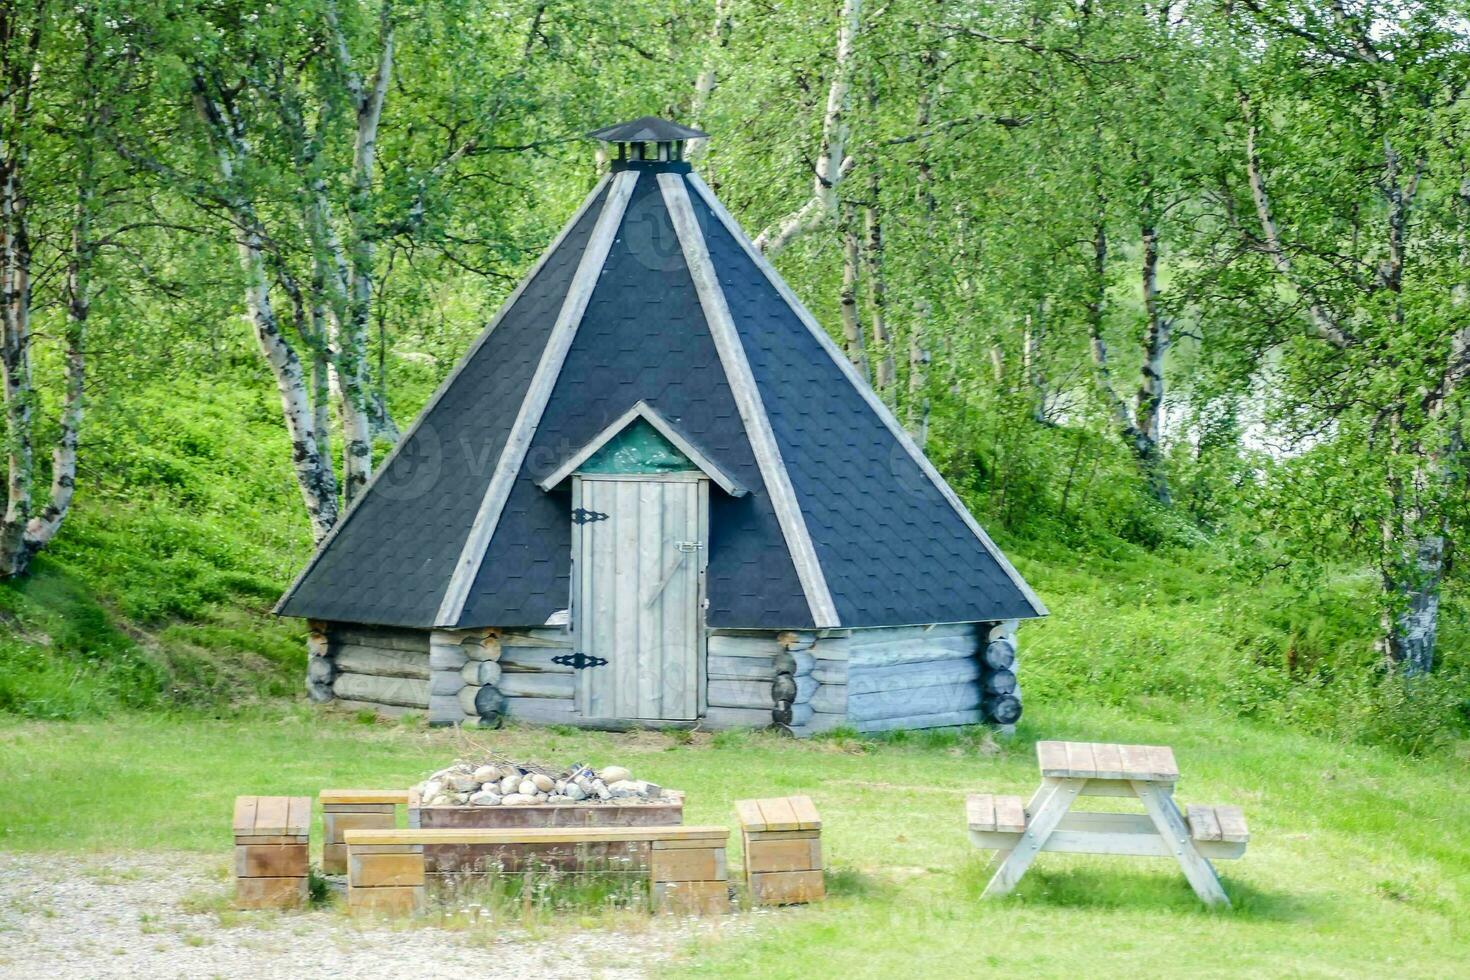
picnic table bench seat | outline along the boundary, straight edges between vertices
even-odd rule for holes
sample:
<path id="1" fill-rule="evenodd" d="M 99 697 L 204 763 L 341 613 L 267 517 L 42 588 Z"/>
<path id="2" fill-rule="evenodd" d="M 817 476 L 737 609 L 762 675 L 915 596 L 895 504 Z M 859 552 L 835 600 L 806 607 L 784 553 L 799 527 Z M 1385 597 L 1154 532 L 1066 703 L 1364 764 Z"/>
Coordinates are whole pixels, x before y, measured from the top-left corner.
<path id="1" fill-rule="evenodd" d="M 1243 845 L 1249 841 L 1249 833 L 1242 810 L 1238 806 L 1222 805 L 1211 806 L 1191 804 L 1186 807 L 1186 819 L 1190 829 L 1192 839 L 1198 842 L 1216 842 L 1237 843 Z"/>

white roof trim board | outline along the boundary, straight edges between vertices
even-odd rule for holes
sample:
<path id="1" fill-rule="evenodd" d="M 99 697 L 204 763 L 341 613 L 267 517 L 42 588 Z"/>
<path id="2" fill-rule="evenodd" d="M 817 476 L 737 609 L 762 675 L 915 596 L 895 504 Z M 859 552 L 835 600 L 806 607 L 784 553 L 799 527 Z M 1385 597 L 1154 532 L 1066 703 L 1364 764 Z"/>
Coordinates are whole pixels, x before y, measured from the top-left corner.
<path id="1" fill-rule="evenodd" d="M 636 183 L 638 172 L 629 170 L 615 174 L 607 200 L 594 227 L 529 388 L 520 408 L 444 595 L 436 617 L 438 625 L 452 627 L 458 623 L 489 544 L 524 460 L 619 228 Z"/>
<path id="2" fill-rule="evenodd" d="M 695 447 L 675 428 L 644 401 L 639 401 L 621 417 L 603 429 L 580 450 L 568 459 L 549 476 L 538 482 L 541 489 L 549 491 L 570 476 L 599 450 L 637 418 L 644 419 L 718 486 L 733 498 L 743 496 L 748 492 L 703 453 Z"/>
<path id="3" fill-rule="evenodd" d="M 684 184 L 685 174 L 659 173 L 658 182 L 732 392 L 811 611 L 815 629 L 839 627 L 840 620 L 757 387 Z"/>
<path id="4" fill-rule="evenodd" d="M 674 175 L 660 175 L 659 180 L 678 229 L 680 220 L 670 193 L 671 177 L 679 183 L 677 194 L 684 199 L 684 209 L 696 237 L 699 233 L 682 184 L 686 179 L 781 296 L 796 313 L 798 317 L 928 478 L 937 488 L 1034 609 L 1038 616 L 1048 615 L 1048 609 L 974 518 L 942 476 L 917 446 L 890 410 L 857 373 L 855 368 L 767 260 L 755 247 L 743 230 L 698 175 L 691 173 L 680 179 Z M 712 326 L 716 318 L 707 310 Z M 681 229 L 680 236 L 682 243 L 685 235 Z M 692 270 L 694 263 L 692 256 L 689 261 Z M 707 252 L 704 261 L 709 264 Z"/>
<path id="5" fill-rule="evenodd" d="M 545 248 L 529 271 L 523 276 L 492 318 L 454 368 L 435 390 L 413 422 L 375 469 L 367 482 L 328 533 L 318 544 L 312 556 L 279 599 L 273 611 L 278 613 L 295 592 L 374 486 L 417 431 L 489 338 L 504 317 L 515 305 L 525 290 L 599 197 L 614 175 L 603 176 L 549 245 Z"/>

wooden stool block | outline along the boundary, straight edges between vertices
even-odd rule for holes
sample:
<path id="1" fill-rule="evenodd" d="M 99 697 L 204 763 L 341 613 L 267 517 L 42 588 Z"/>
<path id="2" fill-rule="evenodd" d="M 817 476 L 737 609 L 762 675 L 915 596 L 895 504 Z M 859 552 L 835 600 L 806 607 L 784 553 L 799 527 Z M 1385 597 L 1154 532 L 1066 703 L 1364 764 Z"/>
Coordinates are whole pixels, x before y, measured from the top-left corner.
<path id="1" fill-rule="evenodd" d="M 308 899 L 308 877 L 278 877 L 236 878 L 236 907 L 242 909 L 286 909 L 303 907 Z"/>
<path id="2" fill-rule="evenodd" d="M 324 873 L 337 875 L 348 874 L 348 856 L 344 834 L 349 829 L 393 829 L 396 822 L 396 807 L 408 804 L 409 792 L 392 790 L 330 789 L 320 791 L 319 798 L 322 804 L 324 837 L 322 868 Z"/>
<path id="3" fill-rule="evenodd" d="M 748 876 L 747 882 L 753 902 L 763 905 L 778 905 L 808 903 L 825 899 L 825 888 L 822 870 L 808 870 L 761 873 L 753 873 Z"/>
<path id="4" fill-rule="evenodd" d="M 236 906 L 243 909 L 292 908 L 304 906 L 308 898 L 310 797 L 269 797 L 241 796 L 236 799 L 233 821 L 235 843 Z"/>
<path id="5" fill-rule="evenodd" d="M 411 915 L 420 913 L 424 909 L 426 878 L 424 849 L 422 844 L 357 844 L 350 842 L 344 845 L 347 851 L 348 891 L 348 907 L 352 912 L 392 915 Z"/>
<path id="6" fill-rule="evenodd" d="M 679 881 L 653 881 L 652 894 L 655 909 L 661 913 L 691 915 L 708 915 L 725 913 L 730 910 L 729 883 L 724 880 L 683 880 Z"/>
<path id="7" fill-rule="evenodd" d="M 736 801 L 736 809 L 742 832 L 744 868 L 751 899 L 757 904 L 792 904 L 822 900 L 825 896 L 820 835 L 821 821 L 809 797 L 799 797 Z"/>
<path id="8" fill-rule="evenodd" d="M 415 915 L 423 911 L 425 900 L 425 887 L 419 886 L 348 887 L 348 909 L 354 913 L 370 913 L 396 916 Z"/>

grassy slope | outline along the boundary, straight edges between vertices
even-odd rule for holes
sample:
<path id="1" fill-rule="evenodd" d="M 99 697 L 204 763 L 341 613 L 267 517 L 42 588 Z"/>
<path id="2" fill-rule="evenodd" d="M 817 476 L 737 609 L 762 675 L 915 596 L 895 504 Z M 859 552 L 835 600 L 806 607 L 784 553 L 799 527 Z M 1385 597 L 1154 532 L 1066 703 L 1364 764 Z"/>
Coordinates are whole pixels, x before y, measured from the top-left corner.
<path id="1" fill-rule="evenodd" d="M 988 967 L 1050 975 L 1152 974 L 1343 976 L 1372 974 L 1467 975 L 1464 950 L 1470 938 L 1470 817 L 1461 797 L 1470 768 L 1464 759 L 1413 760 L 1391 750 L 1341 745 L 1266 725 L 1226 718 L 1201 705 L 1159 705 L 1150 713 L 1096 707 L 1034 706 L 1019 738 L 993 753 L 979 740 L 929 735 L 895 741 L 791 743 L 763 735 L 726 735 L 689 746 L 655 733 L 635 736 L 516 730 L 474 736 L 493 752 L 552 761 L 631 762 L 637 773 L 689 791 L 688 820 L 732 824 L 731 800 L 751 794 L 810 793 L 823 813 L 828 866 L 841 872 L 827 905 L 759 918 L 755 928 L 691 949 L 680 971 L 712 976 L 946 975 Z M 194 849 L 228 858 L 230 799 L 240 792 L 311 793 L 328 785 L 403 785 L 470 746 L 463 735 L 323 718 L 303 708 L 216 720 L 130 716 L 109 724 L 6 721 L 0 729 L 0 848 L 31 850 Z M 981 904 L 983 859 L 967 845 L 962 828 L 962 796 L 975 788 L 1028 794 L 1036 778 L 1031 739 L 1041 736 L 1171 743 L 1182 762 L 1181 801 L 1242 803 L 1255 836 L 1245 860 L 1219 864 L 1236 909 L 1223 915 L 1204 912 L 1165 861 L 1044 856 L 1011 901 Z"/>

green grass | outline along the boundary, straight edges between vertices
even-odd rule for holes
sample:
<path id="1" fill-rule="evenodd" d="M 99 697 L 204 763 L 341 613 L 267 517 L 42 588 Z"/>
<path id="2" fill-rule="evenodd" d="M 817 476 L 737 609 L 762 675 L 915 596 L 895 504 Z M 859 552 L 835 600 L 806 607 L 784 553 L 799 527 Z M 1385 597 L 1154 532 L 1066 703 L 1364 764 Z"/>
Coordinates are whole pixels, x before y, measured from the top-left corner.
<path id="1" fill-rule="evenodd" d="M 0 848 L 33 851 L 191 850 L 228 855 L 230 802 L 236 793 L 311 794 L 329 785 L 404 786 L 457 754 L 487 751 L 550 761 L 629 762 L 639 775 L 688 791 L 688 821 L 732 824 L 731 802 L 742 796 L 807 792 L 821 809 L 833 896 L 825 905 L 751 917 L 749 929 L 723 929 L 686 950 L 675 972 L 699 976 L 883 976 L 1025 970 L 1040 976 L 1173 975 L 1238 976 L 1470 975 L 1470 811 L 1463 805 L 1470 765 L 1463 753 L 1416 759 L 1391 750 L 1347 744 L 1215 713 L 1207 707 L 1154 698 L 1120 708 L 1033 703 L 1019 738 L 991 750 L 983 734 L 918 734 L 886 740 L 824 739 L 799 744 L 762 734 L 730 733 L 688 741 L 657 733 L 626 735 L 517 729 L 469 735 L 327 717 L 303 708 L 212 719 L 126 715 L 99 723 L 0 721 Z M 1236 908 L 1219 914 L 1202 910 L 1173 866 L 1157 860 L 1043 856 L 1011 900 L 981 903 L 983 855 L 969 848 L 962 829 L 962 797 L 969 790 L 1028 793 L 1036 779 L 1032 740 L 1038 736 L 1173 744 L 1184 774 L 1177 794 L 1182 801 L 1239 803 L 1247 812 L 1254 837 L 1245 860 L 1218 864 Z"/>

